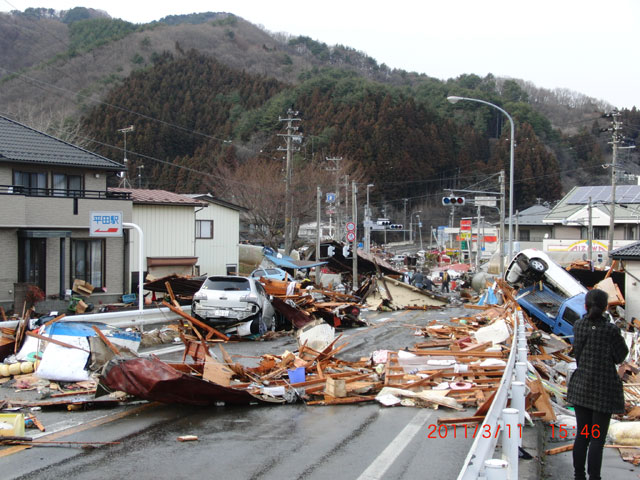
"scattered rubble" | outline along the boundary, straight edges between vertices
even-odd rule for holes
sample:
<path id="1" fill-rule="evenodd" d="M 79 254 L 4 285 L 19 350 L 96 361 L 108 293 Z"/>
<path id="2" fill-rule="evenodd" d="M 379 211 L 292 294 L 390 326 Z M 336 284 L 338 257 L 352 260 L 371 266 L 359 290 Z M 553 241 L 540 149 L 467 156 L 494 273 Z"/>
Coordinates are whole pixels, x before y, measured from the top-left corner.
<path id="1" fill-rule="evenodd" d="M 30 402 L 5 401 L 3 408 L 65 406 L 72 409 L 90 405 L 117 404 L 132 397 L 152 401 L 200 405 L 227 404 L 305 403 L 310 406 L 378 402 L 382 407 L 406 406 L 460 410 L 471 409 L 468 416 L 439 417 L 440 424 L 481 424 L 498 389 L 510 351 L 515 317 L 520 310 L 513 288 L 499 278 L 482 297 L 466 291 L 464 298 L 469 315 L 421 326 L 401 325 L 412 330 L 417 341 L 400 350 L 373 350 L 370 355 L 350 362 L 339 355 L 350 344 L 339 331 L 346 327 L 377 328 L 381 325 L 367 325 L 359 316 L 360 309 L 390 310 L 407 309 L 444 309 L 450 298 L 410 286 L 383 274 L 369 278 L 355 296 L 309 285 L 265 279 L 264 283 L 276 309 L 289 323 L 289 330 L 266 333 L 264 340 L 282 334 L 297 336 L 297 350 L 263 354 L 255 366 L 249 367 L 235 361 L 225 350 L 224 344 L 241 339 L 225 335 L 180 310 L 174 291 L 185 286 L 182 279 L 155 281 L 159 292 L 163 281 L 168 300 L 161 303 L 182 317 L 177 323 L 137 339 L 137 344 L 148 345 L 179 340 L 185 347 L 182 362 L 171 363 L 137 356 L 136 349 L 122 342 L 132 334 L 103 326 L 51 320 L 36 330 L 28 330 L 28 321 L 21 320 L 15 330 L 0 329 L 0 348 L 13 345 L 12 381 L 12 389 L 35 389 L 43 398 Z M 565 400 L 567 380 L 572 370 L 571 344 L 564 339 L 539 329 L 523 311 L 528 323 L 526 333 L 529 347 L 526 406 L 529 418 L 539 418 L 555 428 L 568 428 L 574 415 Z M 640 464 L 637 435 L 640 413 L 640 321 L 624 326 L 631 353 L 618 370 L 624 383 L 626 414 L 614 417 L 620 426 L 612 425 L 612 437 L 624 460 Z M 81 379 L 60 374 L 64 362 L 90 366 Z M 27 425 L 44 430 L 45 426 L 33 415 Z M 21 373 L 37 364 L 34 373 Z M 548 450 L 553 454 L 569 447 Z M 611 296 L 617 298 L 619 291 L 614 288 Z M 189 435 L 179 441 L 193 440 Z M 187 296 L 187 286 L 180 294 Z"/>

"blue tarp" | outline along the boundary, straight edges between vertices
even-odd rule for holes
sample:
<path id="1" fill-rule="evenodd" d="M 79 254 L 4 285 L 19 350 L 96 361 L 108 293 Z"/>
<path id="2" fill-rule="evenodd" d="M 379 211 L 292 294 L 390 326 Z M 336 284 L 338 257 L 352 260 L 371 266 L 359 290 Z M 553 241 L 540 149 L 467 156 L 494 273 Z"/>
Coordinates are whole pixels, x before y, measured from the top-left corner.
<path id="1" fill-rule="evenodd" d="M 493 305 L 498 304 L 498 300 L 496 296 L 494 291 L 494 287 L 493 286 L 488 288 L 484 295 L 483 294 L 478 303 L 478 305 Z"/>

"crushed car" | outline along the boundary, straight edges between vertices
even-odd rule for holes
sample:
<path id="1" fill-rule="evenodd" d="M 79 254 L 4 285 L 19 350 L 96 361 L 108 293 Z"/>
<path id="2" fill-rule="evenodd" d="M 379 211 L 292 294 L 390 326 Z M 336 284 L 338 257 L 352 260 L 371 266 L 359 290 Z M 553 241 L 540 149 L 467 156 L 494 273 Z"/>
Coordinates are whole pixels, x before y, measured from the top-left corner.
<path id="1" fill-rule="evenodd" d="M 271 299 L 260 282 L 256 278 L 237 276 L 211 276 L 206 279 L 199 290 L 193 295 L 192 310 L 192 315 L 197 319 L 211 326 L 228 334 L 235 333 L 240 336 L 255 334 L 263 334 L 274 327 L 275 311 L 271 303 Z"/>

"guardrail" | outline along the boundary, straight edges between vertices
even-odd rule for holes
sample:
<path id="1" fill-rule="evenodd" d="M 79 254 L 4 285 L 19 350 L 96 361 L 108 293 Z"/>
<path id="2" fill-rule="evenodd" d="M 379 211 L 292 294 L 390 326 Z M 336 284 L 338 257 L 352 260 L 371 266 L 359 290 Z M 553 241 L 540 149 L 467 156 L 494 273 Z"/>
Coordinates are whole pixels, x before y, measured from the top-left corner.
<path id="1" fill-rule="evenodd" d="M 137 310 L 133 310 L 68 316 L 59 321 L 87 321 L 102 322 L 118 328 L 139 327 L 143 330 L 144 326 L 171 322 L 181 318 L 181 317 L 165 307 L 146 309 L 141 312 Z M 0 322 L 0 327 L 5 327 L 14 328 L 18 323 L 17 319 L 14 321 Z M 187 314 L 191 314 L 191 305 L 180 307 Z"/>
<path id="2" fill-rule="evenodd" d="M 509 358 L 492 404 L 488 411 L 463 465 L 457 480 L 471 480 L 482 479 L 495 480 L 518 479 L 518 448 L 522 443 L 522 429 L 524 425 L 525 393 L 525 378 L 527 367 L 527 349 L 523 313 L 518 309 L 512 316 L 514 330 Z M 500 430 L 501 432 L 502 458 L 498 459 L 493 458 Z M 511 408 L 505 408 L 510 393 L 511 395 Z M 485 436 L 488 431 L 489 435 Z"/>

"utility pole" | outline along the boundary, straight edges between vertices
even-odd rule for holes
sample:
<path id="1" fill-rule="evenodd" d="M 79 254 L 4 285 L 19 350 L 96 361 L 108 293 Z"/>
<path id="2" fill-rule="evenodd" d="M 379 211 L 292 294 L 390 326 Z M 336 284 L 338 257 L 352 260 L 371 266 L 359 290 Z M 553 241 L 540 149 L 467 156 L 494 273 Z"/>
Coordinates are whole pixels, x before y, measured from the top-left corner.
<path id="1" fill-rule="evenodd" d="M 321 230 L 321 199 L 322 193 L 320 188 L 318 185 L 317 190 L 317 208 L 316 221 L 317 225 L 316 246 L 315 260 L 318 262 L 320 261 L 320 252 Z M 315 267 L 315 281 L 316 285 L 321 285 L 320 280 L 320 267 L 319 265 Z"/>
<path id="2" fill-rule="evenodd" d="M 608 265 L 612 264 L 611 252 L 613 251 L 614 234 L 615 226 L 616 182 L 616 164 L 619 139 L 618 132 L 622 125 L 618 118 L 621 114 L 616 110 L 611 113 L 612 121 L 612 153 L 611 176 L 611 195 L 610 218 L 609 234 L 608 255 Z"/>
<path id="3" fill-rule="evenodd" d="M 481 213 L 481 205 L 477 205 L 477 224 L 476 245 L 476 249 L 475 270 L 477 274 L 479 267 L 479 262 L 481 251 L 481 244 L 480 239 L 481 235 L 480 231 Z M 471 240 L 472 243 L 472 237 Z"/>
<path id="4" fill-rule="evenodd" d="M 335 203 L 334 203 L 336 214 L 335 240 L 340 241 L 342 233 L 341 228 L 342 219 L 340 207 L 340 178 L 339 174 L 340 170 L 340 162 L 342 159 L 342 157 L 325 157 L 325 160 L 334 164 L 331 168 L 327 168 L 327 171 L 335 172 Z"/>
<path id="5" fill-rule="evenodd" d="M 501 279 L 504 275 L 504 239 L 505 211 L 505 171 L 501 169 L 499 178 L 500 182 L 500 197 L 501 201 L 500 212 L 499 254 L 499 272 Z"/>
<path id="6" fill-rule="evenodd" d="M 345 193 L 345 210 L 344 221 L 346 227 L 347 218 L 348 219 L 349 217 L 349 176 L 348 174 L 344 176 L 345 185 L 344 183 Z"/>
<path id="7" fill-rule="evenodd" d="M 370 242 L 371 234 L 371 213 L 369 199 L 369 189 L 375 185 L 373 184 L 368 184 L 366 187 L 366 198 L 365 221 L 365 252 L 370 254 L 371 240 Z"/>
<path id="8" fill-rule="evenodd" d="M 142 176 L 142 170 L 144 169 L 144 165 L 142 164 L 137 166 L 138 174 L 137 173 L 138 183 L 138 188 L 141 188 Z"/>
<path id="9" fill-rule="evenodd" d="M 294 118 L 300 113 L 290 108 L 287 112 L 287 117 L 283 118 L 279 117 L 279 121 L 287 123 L 287 134 L 278 134 L 278 136 L 285 137 L 286 143 L 286 148 L 278 147 L 278 150 L 286 150 L 285 189 L 285 223 L 284 227 L 285 243 L 284 250 L 287 255 L 290 253 L 292 244 L 292 206 L 291 188 L 292 166 L 292 155 L 294 148 L 292 144 L 294 137 L 299 140 L 302 134 L 296 133 L 299 127 L 293 125 L 293 122 L 300 121 L 300 118 Z"/>
<path id="10" fill-rule="evenodd" d="M 588 228 L 587 232 L 588 252 L 588 259 L 590 271 L 593 267 L 592 261 L 593 259 L 593 250 L 592 246 L 593 234 L 592 209 L 592 198 L 590 195 L 588 203 Z"/>
<path id="11" fill-rule="evenodd" d="M 353 291 L 355 292 L 358 288 L 358 256 L 357 251 L 358 237 L 358 233 L 357 206 L 357 186 L 355 181 L 352 181 L 352 220 L 355 226 L 353 242 L 352 243 L 352 250 L 353 260 L 352 264 L 353 268 Z"/>
<path id="12" fill-rule="evenodd" d="M 406 241 L 406 225 L 407 220 L 406 211 L 408 199 L 404 197 L 403 202 L 404 206 L 403 225 L 403 241 L 407 242 Z"/>
<path id="13" fill-rule="evenodd" d="M 127 147 L 127 133 L 130 133 L 134 131 L 134 125 L 129 126 L 118 130 L 118 132 L 123 133 L 124 137 L 124 171 L 120 181 L 118 187 L 123 188 L 131 188 L 131 184 L 130 184 L 128 176 L 129 174 L 128 170 Z"/>

